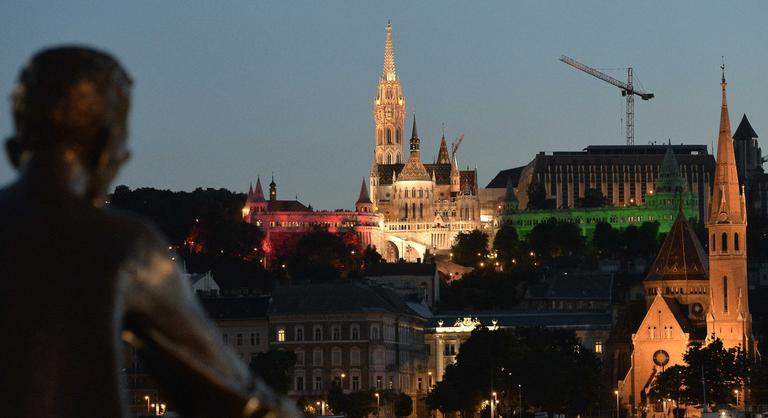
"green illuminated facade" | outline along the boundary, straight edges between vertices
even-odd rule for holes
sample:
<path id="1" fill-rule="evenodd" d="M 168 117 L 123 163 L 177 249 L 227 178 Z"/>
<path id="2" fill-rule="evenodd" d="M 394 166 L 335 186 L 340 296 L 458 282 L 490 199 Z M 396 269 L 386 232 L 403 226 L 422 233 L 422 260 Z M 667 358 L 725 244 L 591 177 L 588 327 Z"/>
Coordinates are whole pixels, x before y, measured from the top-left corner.
<path id="1" fill-rule="evenodd" d="M 547 222 L 553 218 L 560 222 L 568 222 L 576 224 L 584 237 L 591 237 L 598 223 L 605 222 L 617 229 L 624 229 L 630 226 L 640 227 L 644 222 L 659 222 L 659 233 L 666 233 L 671 229 L 681 204 L 686 218 L 695 222 L 699 219 L 698 196 L 694 193 L 686 190 L 686 185 L 670 147 L 664 158 L 660 175 L 656 182 L 655 188 L 646 193 L 644 205 L 631 205 L 620 207 L 574 208 L 518 211 L 518 205 L 511 184 L 508 184 L 506 209 L 503 217 L 504 221 L 512 223 L 521 237 L 527 236 L 536 225 Z"/>

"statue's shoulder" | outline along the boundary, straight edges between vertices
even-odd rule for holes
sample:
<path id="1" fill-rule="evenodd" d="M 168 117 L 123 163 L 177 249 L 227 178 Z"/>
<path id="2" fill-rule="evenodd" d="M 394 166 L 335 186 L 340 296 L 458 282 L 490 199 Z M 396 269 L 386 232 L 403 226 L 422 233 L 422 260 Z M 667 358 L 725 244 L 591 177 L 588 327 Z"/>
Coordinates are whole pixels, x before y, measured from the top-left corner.
<path id="1" fill-rule="evenodd" d="M 129 245 L 139 243 L 144 246 L 163 248 L 168 248 L 167 240 L 153 223 L 149 220 L 133 213 L 118 209 L 109 208 L 98 211 L 105 230 L 109 235 L 126 240 Z"/>

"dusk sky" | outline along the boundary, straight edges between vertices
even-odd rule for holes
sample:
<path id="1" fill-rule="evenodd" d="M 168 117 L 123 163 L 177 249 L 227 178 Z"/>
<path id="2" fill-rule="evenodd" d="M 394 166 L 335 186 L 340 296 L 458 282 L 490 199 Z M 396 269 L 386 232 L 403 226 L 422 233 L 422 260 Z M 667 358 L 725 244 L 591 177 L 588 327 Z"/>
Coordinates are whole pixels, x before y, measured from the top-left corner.
<path id="1" fill-rule="evenodd" d="M 767 2 L 679 1 L 601 2 L 569 1 L 442 2 L 132 1 L 0 2 L 0 137 L 6 138 L 12 131 L 8 99 L 21 66 L 33 52 L 45 46 L 66 43 L 86 44 L 107 50 L 119 58 L 135 80 L 130 138 L 133 157 L 116 184 L 184 190 L 210 186 L 244 192 L 257 175 L 266 180 L 274 171 L 280 199 L 295 198 L 320 209 L 353 208 L 362 178 L 368 179 L 374 145 L 373 99 L 382 69 L 386 21 L 391 18 L 397 69 L 407 101 L 408 119 L 406 137 L 410 137 L 410 114 L 416 111 L 424 161 L 431 162 L 436 154 L 443 122 L 449 141 L 464 133 L 458 164 L 478 167 L 481 188 L 500 170 L 528 163 L 538 151 L 579 150 L 590 144 L 624 144 L 623 101 L 618 89 L 557 61 L 562 53 L 601 70 L 633 66 L 639 85 L 657 96 L 649 102 L 636 100 L 636 144 L 658 141 L 709 145 L 716 140 L 719 120 L 721 55 L 725 57 L 733 129 L 746 112 L 758 134 L 768 138 L 768 55 Z M 0 162 L 0 184 L 6 184 L 16 176 L 4 157 Z M 605 70 L 618 79 L 627 79 L 624 70 Z"/>

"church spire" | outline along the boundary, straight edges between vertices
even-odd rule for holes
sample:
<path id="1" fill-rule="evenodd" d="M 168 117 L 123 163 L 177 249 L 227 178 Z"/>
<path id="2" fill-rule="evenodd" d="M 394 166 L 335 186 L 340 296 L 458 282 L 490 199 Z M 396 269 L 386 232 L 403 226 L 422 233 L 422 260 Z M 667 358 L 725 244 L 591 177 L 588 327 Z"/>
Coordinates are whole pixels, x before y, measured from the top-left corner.
<path id="1" fill-rule="evenodd" d="M 415 155 L 418 159 L 420 152 L 420 140 L 418 134 L 416 119 L 414 112 L 413 116 L 412 135 L 410 141 L 410 151 L 412 159 Z"/>
<path id="2" fill-rule="evenodd" d="M 253 201 L 258 202 L 262 202 L 265 200 L 263 191 L 262 186 L 260 182 L 260 178 L 258 176 L 255 188 L 253 192 Z"/>
<path id="3" fill-rule="evenodd" d="M 391 33 L 392 33 L 392 29 L 391 22 L 388 20 L 386 28 L 386 39 L 385 43 L 384 64 L 382 76 L 383 79 L 389 81 L 393 81 L 397 80 L 396 67 L 395 68 L 394 56 Z"/>
<path id="4" fill-rule="evenodd" d="M 721 85 L 722 95 L 719 135 L 717 149 L 715 177 L 711 202 L 709 218 L 709 223 L 726 222 L 745 222 L 742 206 L 740 190 L 735 159 L 727 101 L 726 90 L 727 85 L 724 74 L 724 63 L 721 67 L 722 73 Z"/>

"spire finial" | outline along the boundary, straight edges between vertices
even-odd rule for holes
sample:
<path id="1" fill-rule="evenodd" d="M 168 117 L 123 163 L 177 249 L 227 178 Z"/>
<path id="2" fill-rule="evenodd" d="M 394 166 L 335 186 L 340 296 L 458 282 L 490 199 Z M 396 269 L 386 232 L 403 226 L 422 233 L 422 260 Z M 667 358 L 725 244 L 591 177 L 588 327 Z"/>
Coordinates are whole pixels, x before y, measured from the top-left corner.
<path id="1" fill-rule="evenodd" d="M 722 63 L 720 67 L 721 69 L 722 78 L 721 79 L 721 83 L 723 84 L 723 88 L 725 86 L 726 82 L 724 72 L 725 69 L 724 56 L 721 56 Z"/>
<path id="2" fill-rule="evenodd" d="M 383 71 L 382 78 L 387 81 L 393 81 L 397 80 L 396 70 L 394 60 L 394 55 L 391 35 L 392 31 L 391 22 L 388 20 L 386 28 L 385 53 L 384 54 L 384 66 Z"/>

